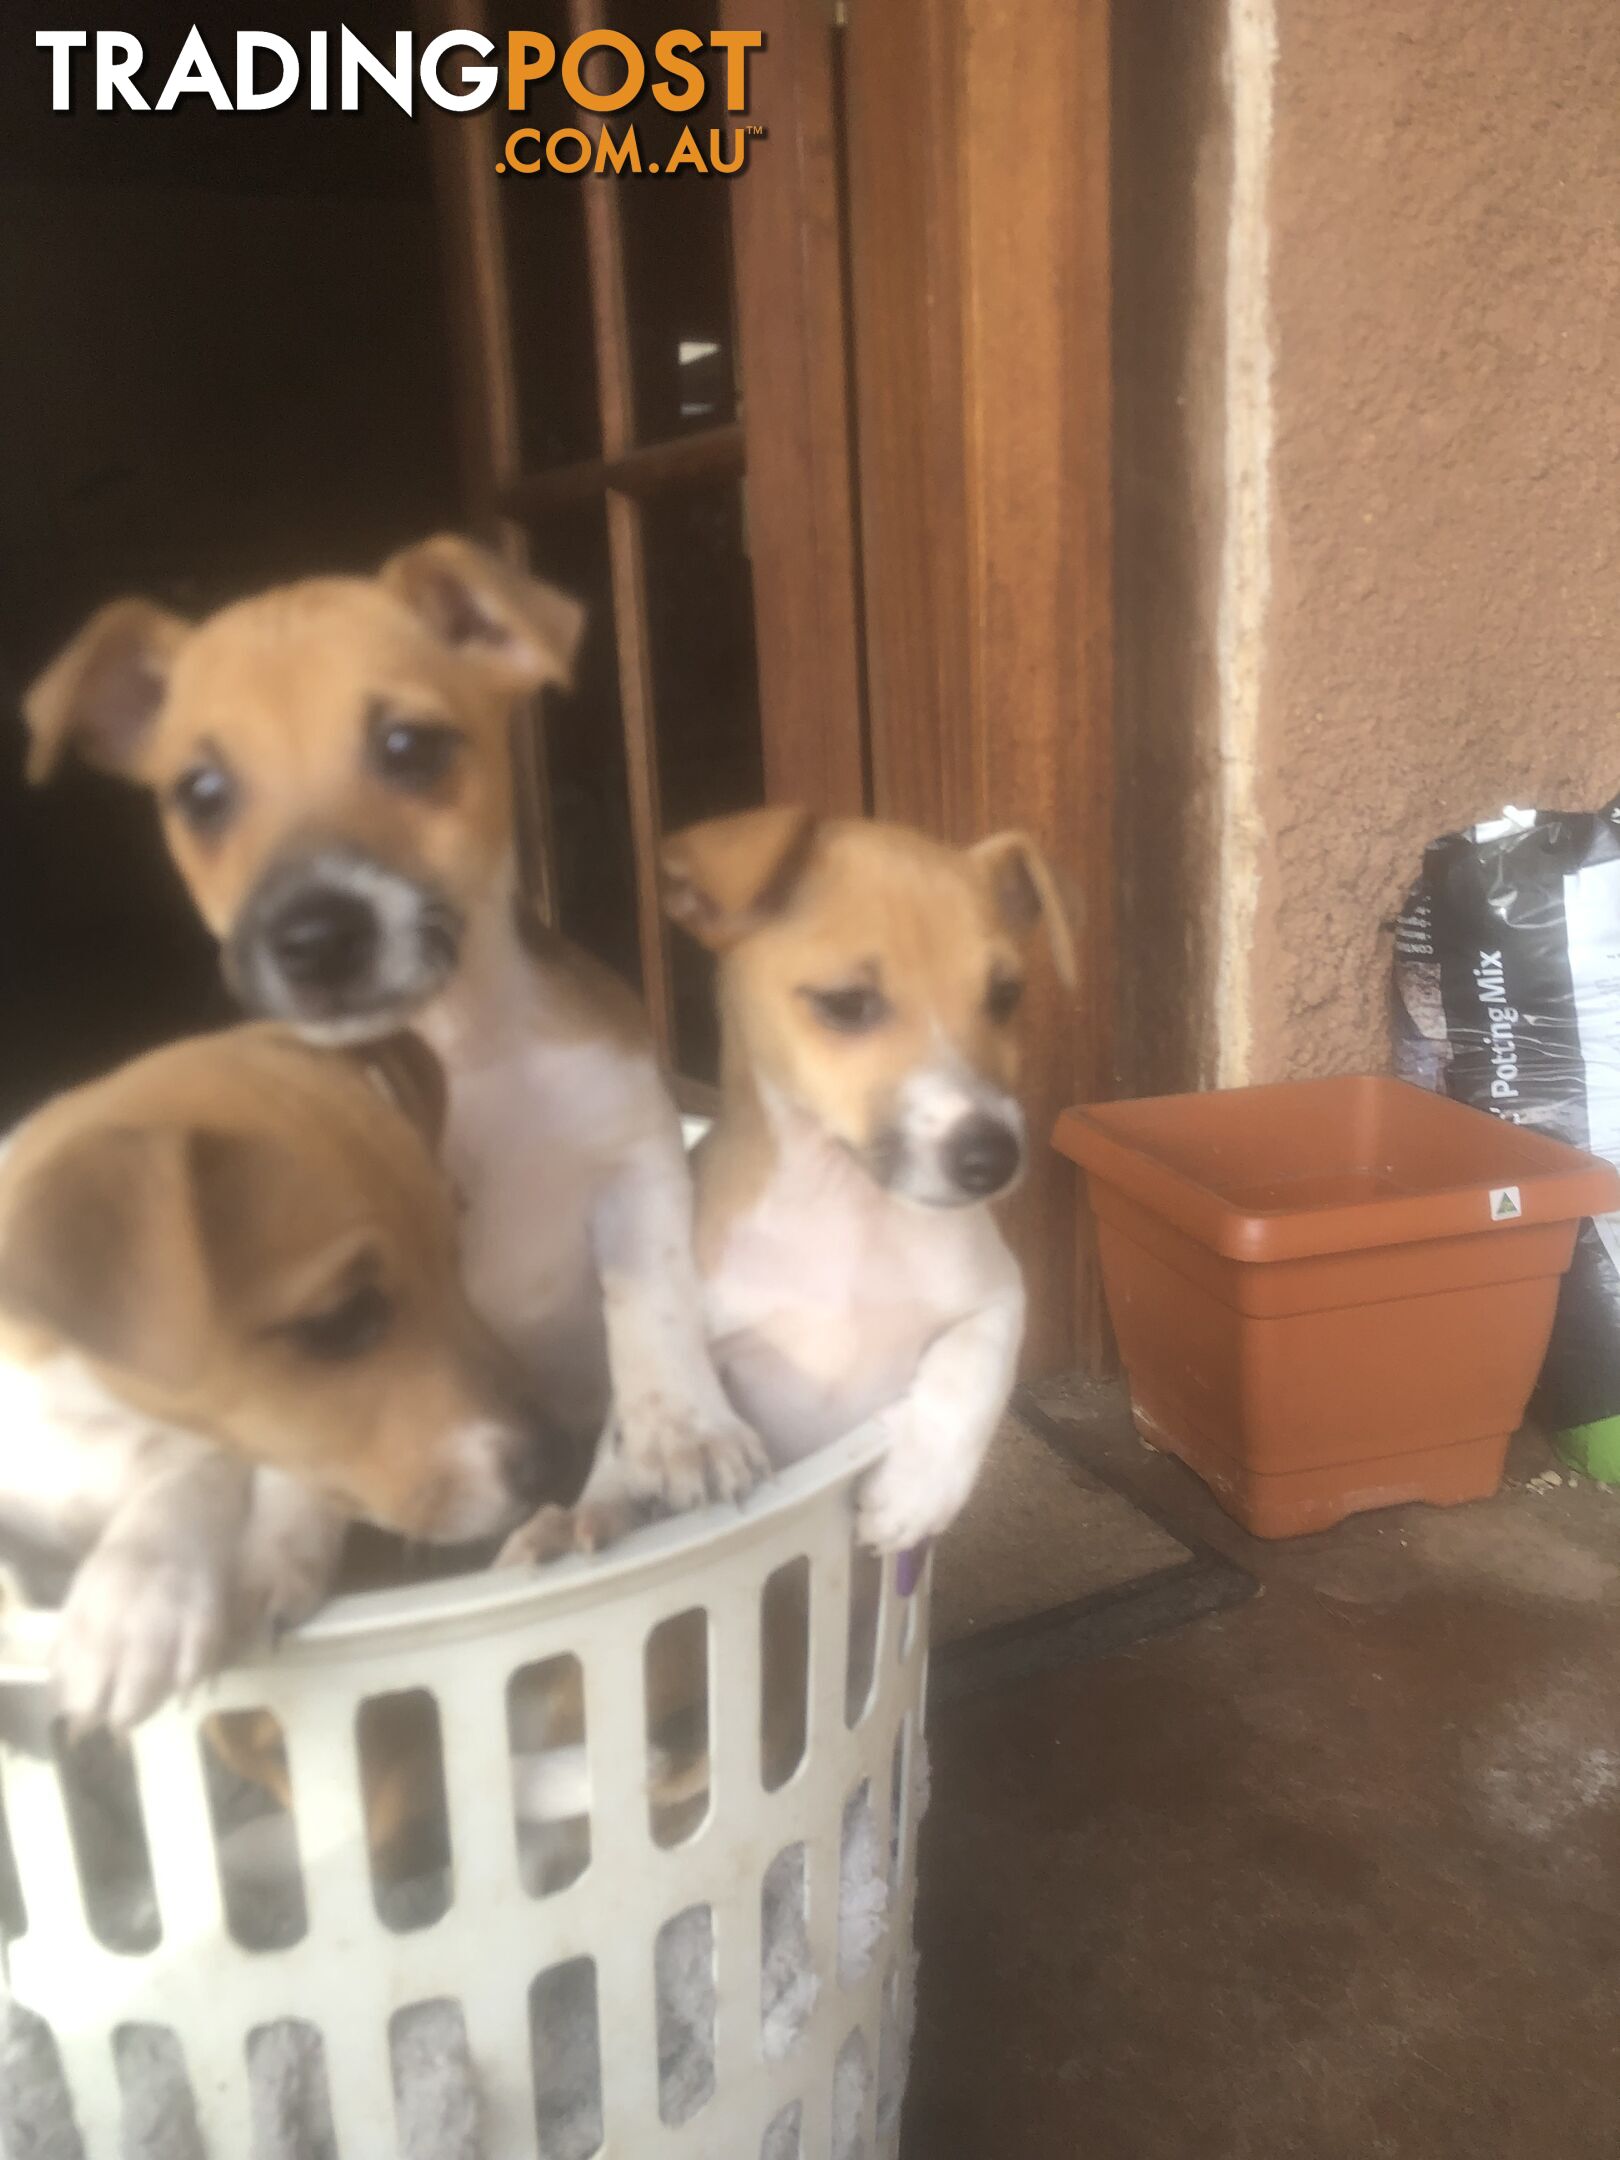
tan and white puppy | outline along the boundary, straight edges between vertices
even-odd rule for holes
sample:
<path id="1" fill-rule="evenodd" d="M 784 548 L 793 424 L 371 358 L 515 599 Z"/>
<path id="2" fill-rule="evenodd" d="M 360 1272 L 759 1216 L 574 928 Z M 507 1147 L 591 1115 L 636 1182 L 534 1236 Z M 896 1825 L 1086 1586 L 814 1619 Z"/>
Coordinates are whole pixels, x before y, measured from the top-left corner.
<path id="1" fill-rule="evenodd" d="M 221 1662 L 249 1631 L 301 1619 L 326 1592 L 345 1522 L 361 1516 L 416 1539 L 451 1543 L 503 1533 L 542 1503 L 577 1493 L 585 1463 L 549 1425 L 526 1380 L 469 1305 L 459 1282 L 453 1201 L 424 1140 L 438 1078 L 430 1053 L 400 1038 L 349 1056 L 313 1050 L 283 1028 L 251 1026 L 175 1044 L 55 1099 L 16 1129 L 0 1153 L 0 1529 L 34 1548 L 78 1562 L 63 1612 L 57 1674 L 63 1711 L 77 1723 L 129 1724 Z"/>
<path id="2" fill-rule="evenodd" d="M 1026 1310 L 1021 1278 L 988 1204 L 1013 1188 L 1025 1164 L 1015 1022 L 1031 936 L 1043 922 L 1064 982 L 1075 980 L 1071 938 L 1045 862 L 1027 837 L 1008 832 L 961 851 L 891 824 L 818 820 L 802 810 L 769 809 L 701 824 L 668 841 L 663 857 L 671 916 L 719 954 L 723 1107 L 697 1155 L 697 1241 L 712 1348 L 730 1394 L 781 1467 L 883 1411 L 891 1444 L 862 1494 L 860 1533 L 878 1550 L 903 1550 L 944 1529 L 964 1503 L 1012 1388 Z"/>
<path id="3" fill-rule="evenodd" d="M 635 1497 L 680 1506 L 744 1491 L 764 1464 L 755 1438 L 727 1402 L 706 1352 L 691 1244 L 691 1185 L 678 1122 L 638 1006 L 624 986 L 556 935 L 525 924 L 517 903 L 508 732 L 514 706 L 545 684 L 568 680 L 582 624 L 579 605 L 461 540 L 439 537 L 403 551 L 376 578 L 308 580 L 228 607 L 194 628 L 146 601 L 123 600 L 102 610 L 28 692 L 32 776 L 43 779 L 70 749 L 151 789 L 175 860 L 223 951 L 227 975 L 248 1006 L 322 1041 L 351 1041 L 408 1022 L 435 1047 L 449 1077 L 445 1163 L 462 1197 L 465 1278 L 472 1301 L 543 1386 L 555 1414 L 593 1441 L 613 1399 L 617 1481 Z"/>

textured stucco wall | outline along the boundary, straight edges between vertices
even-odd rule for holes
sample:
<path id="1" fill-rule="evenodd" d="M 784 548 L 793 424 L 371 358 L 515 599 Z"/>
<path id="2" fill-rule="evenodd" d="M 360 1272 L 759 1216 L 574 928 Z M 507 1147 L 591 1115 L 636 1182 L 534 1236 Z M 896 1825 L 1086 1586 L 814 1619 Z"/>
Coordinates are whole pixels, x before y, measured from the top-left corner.
<path id="1" fill-rule="evenodd" d="M 1438 0 L 1276 0 L 1270 283 L 1274 423 L 1270 573 L 1256 798 L 1262 847 L 1249 994 L 1249 1076 L 1261 1078 L 1354 1068 L 1383 1060 L 1387 920 L 1427 838 L 1511 801 L 1595 805 L 1620 786 L 1620 8 L 1611 0 L 1464 7 Z"/>
<path id="2" fill-rule="evenodd" d="M 1531 7 L 1434 0 L 1121 0 L 1115 15 L 1114 121 L 1121 1086 L 1129 1092 L 1376 1066 L 1386 1059 L 1387 924 L 1427 838 L 1513 801 L 1595 805 L 1620 787 L 1620 5 L 1604 0 Z M 1232 181 L 1260 159 L 1259 242 Z M 1231 599 L 1253 601 L 1252 638 L 1233 636 Z"/>

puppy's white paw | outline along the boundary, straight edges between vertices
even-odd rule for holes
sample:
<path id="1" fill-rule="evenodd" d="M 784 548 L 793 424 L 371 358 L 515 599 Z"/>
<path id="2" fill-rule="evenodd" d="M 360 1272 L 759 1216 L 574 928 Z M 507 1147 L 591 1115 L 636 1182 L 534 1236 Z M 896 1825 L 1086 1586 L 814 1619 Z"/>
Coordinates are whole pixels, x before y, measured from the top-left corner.
<path id="1" fill-rule="evenodd" d="M 636 1497 L 680 1513 L 712 1501 L 739 1501 L 767 1474 L 770 1464 L 754 1430 L 726 1409 L 705 1413 L 695 1408 L 677 1408 L 656 1398 L 621 1410 L 619 1425 L 619 1460 L 624 1486 Z"/>
<path id="2" fill-rule="evenodd" d="M 594 1553 L 615 1542 L 648 1519 L 649 1511 L 643 1504 L 625 1501 L 582 1501 L 572 1508 L 548 1504 L 510 1535 L 500 1549 L 494 1565 L 505 1567 L 544 1565 L 569 1556 Z"/>
<path id="3" fill-rule="evenodd" d="M 231 1586 L 215 1555 L 182 1555 L 153 1547 L 115 1542 L 96 1548 L 79 1569 L 63 1609 L 55 1659 L 60 1706 L 72 1729 L 85 1730 L 101 1723 L 121 1732 L 140 1722 L 171 1695 L 182 1694 L 220 1666 L 228 1652 L 231 1635 Z"/>
<path id="4" fill-rule="evenodd" d="M 329 1597 L 341 1554 L 341 1532 L 331 1540 L 280 1539 L 258 1548 L 244 1574 L 240 1602 L 240 1631 L 245 1639 L 273 1641 L 311 1616 Z"/>
<path id="5" fill-rule="evenodd" d="M 275 1642 L 283 1633 L 310 1617 L 331 1593 L 341 1562 L 348 1528 L 347 1517 L 282 1474 L 261 1468 L 255 1474 L 252 1504 L 237 1563 L 236 1635 L 242 1642 Z"/>
<path id="6" fill-rule="evenodd" d="M 971 1492 L 977 1466 L 974 1460 L 962 1465 L 933 1451 L 896 1444 L 870 1472 L 862 1488 L 858 1505 L 858 1533 L 865 1546 L 882 1553 L 903 1552 L 943 1533 L 955 1519 Z"/>

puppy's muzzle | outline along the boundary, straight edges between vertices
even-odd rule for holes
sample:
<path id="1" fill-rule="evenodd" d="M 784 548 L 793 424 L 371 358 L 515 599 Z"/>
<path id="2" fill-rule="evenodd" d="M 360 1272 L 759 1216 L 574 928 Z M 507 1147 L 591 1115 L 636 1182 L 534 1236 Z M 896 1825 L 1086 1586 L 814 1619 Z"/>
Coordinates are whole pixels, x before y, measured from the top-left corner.
<path id="1" fill-rule="evenodd" d="M 862 1153 L 871 1174 L 887 1191 L 920 1205 L 950 1208 L 976 1204 L 1005 1194 L 1017 1183 L 1025 1164 L 1025 1122 L 1013 1098 L 965 1069 L 953 1065 L 914 1073 L 900 1090 L 891 1115 Z"/>
<path id="2" fill-rule="evenodd" d="M 950 1132 L 943 1147 L 945 1173 L 961 1192 L 974 1198 L 989 1198 L 1011 1185 L 1022 1165 L 1021 1137 L 1003 1120 L 985 1111 L 967 1116 Z"/>
<path id="3" fill-rule="evenodd" d="M 232 988 L 253 1011 L 339 1037 L 395 1024 L 437 993 L 459 960 L 462 924 L 457 910 L 431 886 L 341 843 L 309 844 L 273 862 L 249 896 L 225 945 L 225 972 Z"/>
<path id="4" fill-rule="evenodd" d="M 369 978 L 375 966 L 379 927 L 374 911 L 354 895 L 337 886 L 301 893 L 268 925 L 265 936 L 269 953 L 282 978 L 296 989 L 340 993 Z"/>
<path id="5" fill-rule="evenodd" d="M 354 1494 L 350 1502 L 360 1513 L 404 1535 L 430 1543 L 455 1544 L 506 1534 L 547 1505 L 569 1506 L 578 1498 L 588 1467 L 588 1455 L 542 1415 L 528 1412 L 521 1416 L 481 1416 L 447 1433 L 434 1465 L 408 1489 Z"/>
<path id="6" fill-rule="evenodd" d="M 502 1466 L 505 1484 L 513 1500 L 525 1515 L 547 1504 L 571 1505 L 578 1497 L 589 1469 L 590 1451 L 577 1445 L 538 1410 L 531 1411 L 507 1445 Z"/>

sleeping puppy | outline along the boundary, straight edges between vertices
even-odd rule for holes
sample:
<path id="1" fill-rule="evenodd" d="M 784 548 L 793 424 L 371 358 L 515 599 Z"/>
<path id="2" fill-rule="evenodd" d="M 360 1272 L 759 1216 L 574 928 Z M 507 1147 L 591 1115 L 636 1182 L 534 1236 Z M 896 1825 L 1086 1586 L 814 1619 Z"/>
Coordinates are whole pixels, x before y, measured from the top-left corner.
<path id="1" fill-rule="evenodd" d="M 279 1027 L 247 1026 L 167 1047 L 51 1102 L 16 1130 L 0 1154 L 0 1530 L 77 1563 L 60 1625 L 57 1674 L 62 1709 L 74 1723 L 127 1726 L 213 1668 L 250 1633 L 302 1619 L 326 1592 L 347 1520 L 361 1516 L 413 1538 L 450 1543 L 500 1534 L 544 1500 L 577 1492 L 585 1463 L 543 1417 L 514 1362 L 470 1309 L 459 1283 L 453 1202 L 425 1143 L 439 1085 L 432 1055 L 404 1037 L 347 1056 L 318 1052 Z"/>
<path id="2" fill-rule="evenodd" d="M 639 1499 L 677 1506 L 743 1493 L 764 1465 L 756 1439 L 727 1402 L 707 1355 L 691 1243 L 691 1187 L 680 1129 L 636 1001 L 605 969 L 523 915 L 517 897 L 508 733 L 513 708 L 544 685 L 568 680 L 583 621 L 578 604 L 454 537 L 405 549 L 374 578 L 308 580 L 228 607 L 195 627 L 143 600 L 103 608 L 28 692 L 31 777 L 43 780 L 69 750 L 151 789 L 170 848 L 245 1004 L 324 1043 L 361 1040 L 408 1022 L 437 1050 L 449 1078 L 445 1163 L 461 1195 L 464 1278 L 472 1303 L 526 1367 L 568 1430 L 594 1443 L 612 1399 L 617 1481 Z"/>
<path id="3" fill-rule="evenodd" d="M 806 811 L 774 808 L 700 824 L 665 844 L 666 903 L 673 918 L 719 955 L 722 1108 L 697 1154 L 697 1246 L 711 1347 L 731 1397 L 782 1467 L 883 1411 L 890 1445 L 863 1491 L 859 1532 L 877 1550 L 904 1550 L 943 1530 L 964 1504 L 1012 1388 L 1025 1317 L 1021 1276 L 990 1211 L 1024 1169 L 1026 1128 L 1016 1097 L 1016 1015 L 1032 936 L 1043 924 L 1064 983 L 1074 983 L 1073 946 L 1046 864 L 1027 837 L 1007 832 L 960 851 L 891 824 L 817 820 Z"/>

